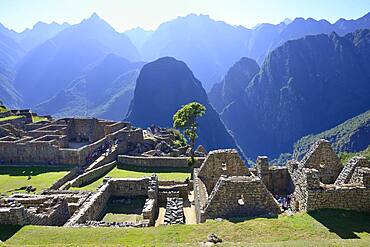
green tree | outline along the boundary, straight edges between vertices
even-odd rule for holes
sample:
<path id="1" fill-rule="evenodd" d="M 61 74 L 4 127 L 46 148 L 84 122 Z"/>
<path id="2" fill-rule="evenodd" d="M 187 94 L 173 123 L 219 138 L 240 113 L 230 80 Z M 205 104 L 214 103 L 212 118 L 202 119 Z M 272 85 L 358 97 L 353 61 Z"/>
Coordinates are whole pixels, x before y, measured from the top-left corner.
<path id="1" fill-rule="evenodd" d="M 205 106 L 197 102 L 192 102 L 188 104 L 183 106 L 182 107 L 182 108 L 175 113 L 173 117 L 173 127 L 182 130 L 185 136 L 189 139 L 191 148 L 191 160 L 194 161 L 194 149 L 195 141 L 198 136 L 196 132 L 198 127 L 197 120 L 199 117 L 203 116 L 206 110 Z"/>

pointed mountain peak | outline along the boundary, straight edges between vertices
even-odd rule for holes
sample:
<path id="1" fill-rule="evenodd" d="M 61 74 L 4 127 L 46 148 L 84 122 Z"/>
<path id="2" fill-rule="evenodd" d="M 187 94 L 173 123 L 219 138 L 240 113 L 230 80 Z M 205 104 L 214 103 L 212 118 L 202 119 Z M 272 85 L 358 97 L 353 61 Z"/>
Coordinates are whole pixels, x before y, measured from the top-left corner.
<path id="1" fill-rule="evenodd" d="M 89 19 L 92 20 L 101 20 L 101 19 L 95 11 L 90 17 Z"/>
<path id="2" fill-rule="evenodd" d="M 98 14 L 94 12 L 90 17 L 83 20 L 82 23 L 106 23 Z"/>
<path id="3" fill-rule="evenodd" d="M 98 16 L 98 14 L 94 12 L 89 18 L 83 20 L 80 24 L 86 28 L 97 28 L 110 29 L 115 31 L 113 27 L 103 19 L 102 18 Z"/>

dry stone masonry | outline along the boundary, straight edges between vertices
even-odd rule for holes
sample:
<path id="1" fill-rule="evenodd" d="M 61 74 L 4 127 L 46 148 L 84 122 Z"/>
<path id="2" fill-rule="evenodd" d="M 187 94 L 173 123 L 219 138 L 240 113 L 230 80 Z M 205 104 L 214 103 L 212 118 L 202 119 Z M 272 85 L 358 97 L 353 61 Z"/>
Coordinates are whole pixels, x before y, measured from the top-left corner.
<path id="1" fill-rule="evenodd" d="M 302 160 L 291 160 L 283 167 L 271 167 L 267 156 L 258 156 L 255 168 L 247 168 L 236 150 L 231 149 L 207 151 L 200 145 L 196 150 L 197 162 L 190 168 L 188 162 L 189 146 L 176 146 L 176 133 L 172 130 L 152 126 L 146 130 L 135 128 L 128 123 L 93 119 L 66 118 L 55 120 L 48 117 L 48 121 L 35 123 L 23 121 L 19 123 L 4 123 L 0 125 L 0 163 L 12 165 L 74 165 L 73 169 L 49 188 L 38 194 L 28 194 L 16 193 L 11 196 L 0 196 L 0 224 L 21 225 L 44 225 L 74 227 L 147 227 L 157 225 L 160 206 L 165 208 L 164 224 L 183 224 L 186 220 L 185 204 L 193 204 L 197 223 L 217 218 L 270 217 L 282 213 L 282 207 L 275 198 L 289 195 L 291 209 L 295 212 L 331 208 L 370 212 L 370 161 L 363 157 L 354 157 L 343 166 L 327 140 L 320 140 L 314 144 Z M 113 169 L 126 169 L 128 166 L 143 169 L 182 169 L 193 172 L 186 181 L 159 181 L 156 175 L 140 178 L 115 178 L 105 177 L 102 184 L 94 192 L 69 190 L 70 187 L 80 187 L 102 178 Z M 133 222 L 107 222 L 103 220 L 112 201 L 129 201 L 140 199 L 140 206 L 135 206 L 140 213 L 140 220 Z M 194 202 L 189 200 L 191 194 L 194 194 Z M 27 112 L 14 112 L 14 114 L 27 114 Z"/>
<path id="2" fill-rule="evenodd" d="M 292 201 L 292 208 L 297 211 L 310 211 L 323 208 L 328 208 L 343 209 L 361 211 L 370 211 L 370 176 L 369 161 L 362 157 L 354 157 L 343 167 L 340 163 L 338 158 L 327 141 L 323 140 L 319 140 L 306 155 L 301 162 L 291 160 L 288 164 L 288 169 L 292 179 L 294 190 Z"/>
<path id="3" fill-rule="evenodd" d="M 271 216 L 276 215 L 280 212 L 279 205 L 262 181 L 260 177 L 256 176 L 250 172 L 241 159 L 236 150 L 218 150 L 216 151 L 211 151 L 200 168 L 194 170 L 194 184 L 195 204 L 197 215 L 197 220 L 201 222 L 209 218 L 222 218 L 243 217 L 267 215 Z"/>

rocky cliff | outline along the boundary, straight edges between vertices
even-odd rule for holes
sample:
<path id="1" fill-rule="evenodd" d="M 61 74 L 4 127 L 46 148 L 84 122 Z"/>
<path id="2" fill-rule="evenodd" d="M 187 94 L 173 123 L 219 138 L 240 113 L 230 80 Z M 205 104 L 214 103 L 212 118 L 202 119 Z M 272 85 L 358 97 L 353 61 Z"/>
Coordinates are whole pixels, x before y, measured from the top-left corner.
<path id="1" fill-rule="evenodd" d="M 135 126 L 146 127 L 155 124 L 165 127 L 171 127 L 173 114 L 184 105 L 194 101 L 201 103 L 207 108 L 205 115 L 199 119 L 199 136 L 198 143 L 204 145 L 207 150 L 236 147 L 235 142 L 222 123 L 217 113 L 210 104 L 200 81 L 195 78 L 192 72 L 185 63 L 170 57 L 165 57 L 147 64 L 143 67 L 137 80 L 134 95 L 127 117 Z"/>

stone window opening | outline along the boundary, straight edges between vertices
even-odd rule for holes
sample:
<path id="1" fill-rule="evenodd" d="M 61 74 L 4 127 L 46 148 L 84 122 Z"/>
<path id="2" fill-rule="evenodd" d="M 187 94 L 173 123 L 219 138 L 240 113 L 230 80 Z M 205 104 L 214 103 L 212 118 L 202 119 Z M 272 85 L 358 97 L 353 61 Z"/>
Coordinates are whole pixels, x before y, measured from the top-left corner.
<path id="1" fill-rule="evenodd" d="M 227 164 L 226 163 L 222 163 L 222 169 L 223 171 L 227 171 Z"/>
<path id="2" fill-rule="evenodd" d="M 245 204 L 244 198 L 243 194 L 241 194 L 238 200 L 238 204 L 241 206 L 244 206 Z"/>

